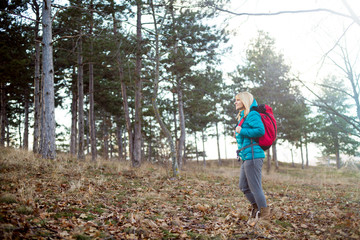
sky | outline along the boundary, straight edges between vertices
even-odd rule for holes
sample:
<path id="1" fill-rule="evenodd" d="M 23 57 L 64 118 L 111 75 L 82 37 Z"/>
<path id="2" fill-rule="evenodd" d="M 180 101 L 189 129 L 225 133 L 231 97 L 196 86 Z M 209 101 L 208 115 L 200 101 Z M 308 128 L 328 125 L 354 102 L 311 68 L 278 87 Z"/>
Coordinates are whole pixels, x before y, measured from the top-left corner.
<path id="1" fill-rule="evenodd" d="M 233 46 L 232 51 L 222 57 L 222 68 L 225 73 L 234 71 L 237 65 L 241 65 L 245 58 L 245 52 L 251 40 L 255 38 L 259 30 L 267 32 L 275 41 L 275 45 L 278 52 L 283 54 L 287 64 L 291 67 L 291 72 L 296 75 L 310 87 L 314 88 L 322 79 L 330 75 L 343 76 L 341 71 L 327 57 L 324 61 L 325 53 L 330 52 L 327 56 L 341 63 L 339 56 L 339 48 L 330 51 L 338 41 L 349 50 L 350 56 L 354 63 L 360 52 L 360 25 L 352 24 L 352 19 L 326 12 L 300 13 L 284 14 L 272 16 L 237 16 L 223 12 L 217 24 L 227 29 L 231 34 L 229 43 Z M 350 15 L 341 0 L 232 0 L 230 6 L 223 8 L 238 13 L 274 13 L 282 11 L 292 11 L 324 8 Z M 290 146 L 286 145 L 280 145 L 278 150 L 279 160 L 291 162 Z M 217 148 L 213 147 L 217 142 L 211 138 L 205 148 L 209 159 L 217 159 Z M 234 140 L 229 136 L 226 143 L 227 157 L 235 156 L 236 146 L 230 142 Z M 360 17 L 360 0 L 346 0 L 356 14 Z M 321 155 L 318 147 L 312 145 L 311 150 L 310 164 L 315 165 L 316 157 Z M 294 149 L 294 158 L 298 163 L 300 160 L 300 150 Z M 224 141 L 222 141 L 221 156 L 225 157 L 225 150 Z M 353 68 L 360 74 L 359 61 Z M 343 37 L 344 30 L 350 26 Z"/>
<path id="2" fill-rule="evenodd" d="M 237 16 L 223 13 L 222 16 L 228 19 L 229 26 L 226 28 L 233 34 L 230 38 L 230 42 L 233 46 L 233 51 L 223 59 L 224 70 L 231 70 L 235 64 L 242 62 L 245 56 L 244 53 L 251 39 L 255 37 L 258 31 L 261 30 L 268 32 L 275 40 L 277 48 L 283 55 L 292 68 L 292 71 L 309 80 L 324 77 L 331 71 L 327 61 L 321 68 L 322 58 L 325 53 L 329 51 L 343 34 L 344 30 L 351 24 L 352 20 L 341 16 L 326 12 L 315 12 L 313 13 L 284 14 L 273 16 Z M 232 0 L 231 11 L 241 13 L 273 13 L 283 11 L 294 11 L 299 10 L 324 8 L 343 13 L 349 15 L 341 0 Z M 350 49 L 355 48 L 359 53 L 360 31 L 360 25 L 353 24 L 342 39 L 348 43 Z M 360 16 L 360 0 L 346 0 L 352 8 Z"/>

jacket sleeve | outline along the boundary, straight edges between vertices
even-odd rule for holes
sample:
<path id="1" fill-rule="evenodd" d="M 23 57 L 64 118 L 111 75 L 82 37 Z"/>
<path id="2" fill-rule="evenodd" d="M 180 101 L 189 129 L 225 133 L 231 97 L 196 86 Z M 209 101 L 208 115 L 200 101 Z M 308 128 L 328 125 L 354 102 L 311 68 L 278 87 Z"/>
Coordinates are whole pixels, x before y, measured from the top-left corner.
<path id="1" fill-rule="evenodd" d="M 255 111 L 253 111 L 249 113 L 246 120 L 247 124 L 241 130 L 240 135 L 250 138 L 257 138 L 263 136 L 265 133 L 265 129 L 261 119 L 261 117 L 259 113 Z"/>

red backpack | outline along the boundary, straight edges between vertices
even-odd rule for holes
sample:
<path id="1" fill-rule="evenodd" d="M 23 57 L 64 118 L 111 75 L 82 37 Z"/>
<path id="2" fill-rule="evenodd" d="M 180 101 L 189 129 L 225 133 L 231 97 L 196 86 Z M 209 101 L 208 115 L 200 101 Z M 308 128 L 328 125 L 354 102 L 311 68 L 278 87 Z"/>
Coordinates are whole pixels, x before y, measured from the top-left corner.
<path id="1" fill-rule="evenodd" d="M 260 147 L 264 150 L 265 150 L 269 149 L 276 139 L 277 131 L 277 126 L 276 121 L 274 117 L 272 108 L 269 106 L 265 104 L 261 104 L 251 109 L 257 111 L 260 115 L 265 129 L 265 133 L 262 137 L 255 139 L 255 140 Z M 243 122 L 242 120 L 239 124 L 240 127 Z M 244 148 L 251 147 L 249 146 L 248 146 Z"/>

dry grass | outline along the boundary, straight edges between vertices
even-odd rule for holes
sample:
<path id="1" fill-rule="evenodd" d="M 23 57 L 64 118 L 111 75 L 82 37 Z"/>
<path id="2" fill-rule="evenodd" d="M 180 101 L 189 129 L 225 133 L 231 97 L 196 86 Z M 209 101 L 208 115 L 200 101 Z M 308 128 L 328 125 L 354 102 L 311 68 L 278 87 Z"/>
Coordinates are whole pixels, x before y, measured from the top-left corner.
<path id="1" fill-rule="evenodd" d="M 188 162 L 177 180 L 172 180 L 171 164 L 152 164 L 145 161 L 140 168 L 133 169 L 129 162 L 99 159 L 94 163 L 88 157 L 84 162 L 66 154 L 59 154 L 55 160 L 43 159 L 29 152 L 16 149 L 0 148 L 0 180 L 1 184 L 0 205 L 1 209 L 0 222 L 0 238 L 66 238 L 71 239 L 84 237 L 122 239 L 129 238 L 170 239 L 228 239 L 230 235 L 235 239 L 243 237 L 249 238 L 302 239 L 318 238 L 323 239 L 338 239 L 331 236 L 342 231 L 340 236 L 351 239 L 359 235 L 360 230 L 356 224 L 360 218 L 360 213 L 352 210 L 360 208 L 359 172 L 338 170 L 322 167 L 312 167 L 303 170 L 298 166 L 294 169 L 288 164 L 281 163 L 279 170 L 273 170 L 268 174 L 264 170 L 263 179 L 265 193 L 270 203 L 280 209 L 270 227 L 264 227 L 256 234 L 244 224 L 247 217 L 248 204 L 238 188 L 238 183 L 240 163 L 233 160 L 225 161 L 219 167 L 216 161 L 210 161 L 205 168 L 202 163 Z M 332 221 L 339 218 L 340 222 Z"/>

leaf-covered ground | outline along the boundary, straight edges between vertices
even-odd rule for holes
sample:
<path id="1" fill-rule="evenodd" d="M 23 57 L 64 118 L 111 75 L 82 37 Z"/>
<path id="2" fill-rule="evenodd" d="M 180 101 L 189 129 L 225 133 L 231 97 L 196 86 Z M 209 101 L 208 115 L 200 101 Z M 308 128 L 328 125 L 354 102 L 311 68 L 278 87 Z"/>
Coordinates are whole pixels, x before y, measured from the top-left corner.
<path id="1" fill-rule="evenodd" d="M 338 171 L 321 168 L 300 169 L 287 167 L 283 163 L 279 171 L 268 174 L 264 173 L 264 187 L 268 202 L 275 212 L 271 220 L 251 227 L 246 224 L 249 213 L 249 205 L 237 186 L 239 167 L 238 163 L 232 162 L 226 166 L 219 167 L 214 164 L 205 168 L 196 165 L 188 166 L 178 179 L 172 179 L 169 168 L 144 163 L 140 169 L 132 169 L 127 162 L 110 161 L 97 163 L 79 162 L 67 156 L 60 156 L 55 160 L 45 160 L 23 151 L 4 148 L 0 149 L 0 180 L 1 184 L 0 207 L 0 239 L 7 239 L 360 239 L 360 205 L 359 172 Z"/>

